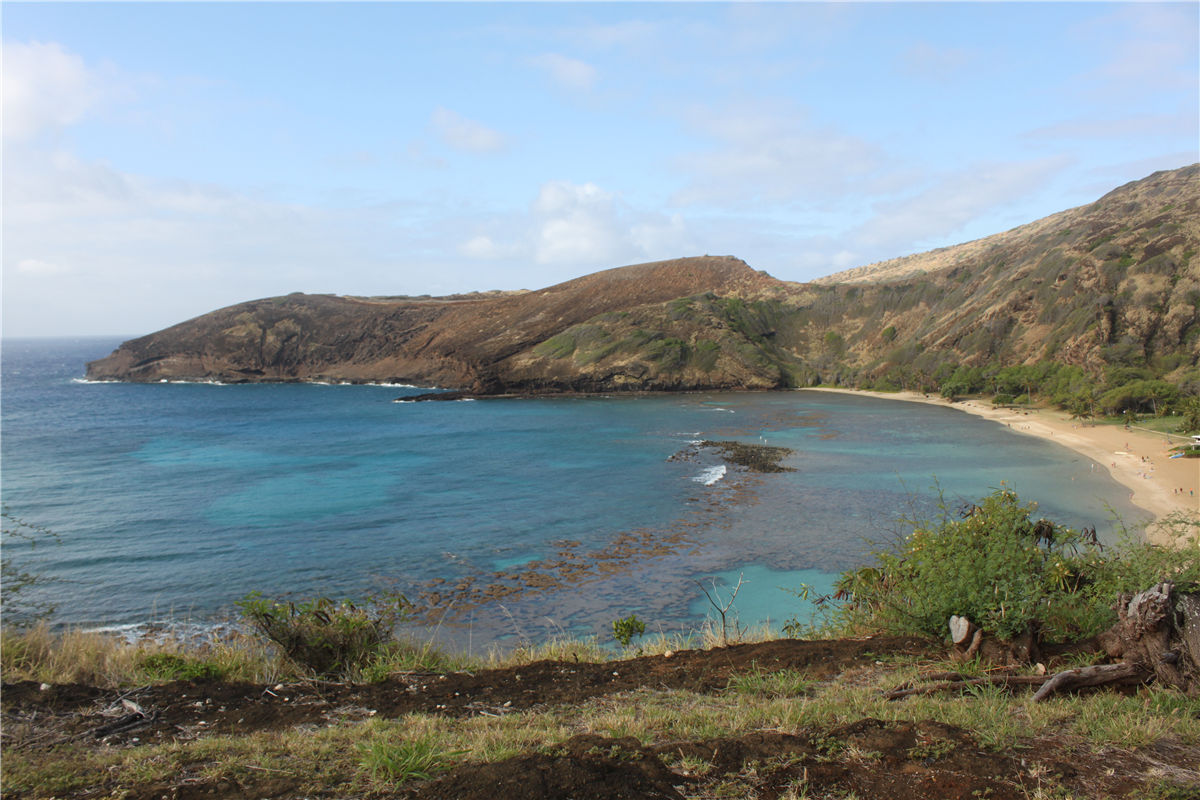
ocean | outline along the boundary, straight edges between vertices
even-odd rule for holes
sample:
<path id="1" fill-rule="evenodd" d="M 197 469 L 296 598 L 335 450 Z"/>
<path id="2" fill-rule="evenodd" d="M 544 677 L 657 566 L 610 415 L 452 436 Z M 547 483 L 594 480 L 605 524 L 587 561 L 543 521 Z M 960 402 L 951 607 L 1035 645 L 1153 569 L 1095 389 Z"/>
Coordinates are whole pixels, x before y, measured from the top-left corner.
<path id="1" fill-rule="evenodd" d="M 821 392 L 726 393 L 394 403 L 422 389 L 393 386 L 282 384 L 259 385 L 90 383 L 83 380 L 85 362 L 111 352 L 117 339 L 4 340 L 2 350 L 2 481 L 6 514 L 59 535 L 31 549 L 6 540 L 3 557 L 47 580 L 27 593 L 57 606 L 55 622 L 78 627 L 125 627 L 160 621 L 203 626 L 231 618 L 235 601 L 254 590 L 273 597 L 356 597 L 397 590 L 429 607 L 427 632 L 448 646 L 477 648 L 563 634 L 608 636 L 612 620 L 635 613 L 652 631 L 691 632 L 716 613 L 703 590 L 723 598 L 743 579 L 732 609 L 744 625 L 806 619 L 812 607 L 793 593 L 804 584 L 827 592 L 838 572 L 863 563 L 870 551 L 904 532 L 898 517 L 933 515 L 939 496 L 953 508 L 1006 484 L 1056 522 L 1096 526 L 1111 541 L 1115 516 L 1132 523 L 1145 517 L 1102 467 L 1075 453 L 953 409 Z M 706 438 L 791 447 L 790 472 L 751 475 L 691 446 Z"/>

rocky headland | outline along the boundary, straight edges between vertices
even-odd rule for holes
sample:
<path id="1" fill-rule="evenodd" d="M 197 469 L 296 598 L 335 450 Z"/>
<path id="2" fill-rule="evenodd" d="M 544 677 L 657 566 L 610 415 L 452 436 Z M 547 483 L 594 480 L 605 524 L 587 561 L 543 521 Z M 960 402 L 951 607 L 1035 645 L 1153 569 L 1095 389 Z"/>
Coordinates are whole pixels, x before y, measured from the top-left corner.
<path id="1" fill-rule="evenodd" d="M 483 395 L 782 388 L 836 383 L 853 384 L 887 374 L 904 387 L 929 387 L 947 366 L 993 362 L 1020 364 L 1052 359 L 1099 373 L 1108 365 L 1153 364 L 1161 375 L 1196 369 L 1200 353 L 1200 164 L 1128 183 L 1092 203 L 974 242 L 851 270 L 807 285 L 780 281 L 732 256 L 698 256 L 606 270 L 537 291 L 477 293 L 447 297 L 364 297 L 294 294 L 237 304 L 128 342 L 86 368 L 89 379 L 129 381 L 194 380 L 231 382 L 320 381 L 408 383 Z"/>

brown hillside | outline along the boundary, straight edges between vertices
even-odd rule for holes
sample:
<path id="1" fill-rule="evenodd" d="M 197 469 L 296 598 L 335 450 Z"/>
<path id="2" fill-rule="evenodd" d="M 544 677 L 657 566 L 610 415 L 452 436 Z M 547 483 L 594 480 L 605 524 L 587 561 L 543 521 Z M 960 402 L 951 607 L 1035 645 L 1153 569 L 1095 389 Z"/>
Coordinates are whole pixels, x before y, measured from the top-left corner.
<path id="1" fill-rule="evenodd" d="M 1194 166 L 1180 170 L 1157 172 L 1145 179 L 1129 183 L 1110 192 L 1095 203 L 1060 212 L 1005 232 L 961 244 L 883 261 L 843 271 L 812 281 L 822 285 L 893 282 L 923 274 L 948 270 L 960 265 L 988 260 L 990 255 L 1012 249 L 1021 249 L 1026 243 L 1039 241 L 1047 232 L 1083 225 L 1091 228 L 1125 224 L 1125 216 L 1153 206 L 1156 201 L 1160 206 L 1179 200 L 1195 199 L 1197 171 Z M 1193 226 L 1200 224 L 1200 219 L 1192 217 Z"/>
<path id="2" fill-rule="evenodd" d="M 809 284 L 780 282 L 732 257 L 695 257 L 610 269 L 537 291 L 464 295 L 446 298 L 362 298 L 295 294 L 234 305 L 127 343 L 87 368 L 92 379 L 151 381 L 170 379 L 237 381 L 324 380 L 401 382 L 461 389 L 476 393 L 777 388 L 822 382 L 933 387 L 958 365 L 1023 364 L 1047 360 L 1078 366 L 1095 377 L 1114 364 L 1170 375 L 1180 386 L 1200 385 L 1200 193 L 1200 164 L 1123 185 L 1094 202 L 976 242 L 865 267 Z"/>
<path id="3" fill-rule="evenodd" d="M 779 283 L 735 258 L 703 256 L 610 269 L 533 292 L 426 299 L 363 298 L 297 294 L 248 302 L 222 309 L 121 345 L 112 355 L 88 365 L 89 378 L 140 381 L 171 379 L 234 381 L 327 380 L 408 382 L 488 390 L 495 384 L 493 364 L 596 315 L 705 291 L 733 294 Z"/>

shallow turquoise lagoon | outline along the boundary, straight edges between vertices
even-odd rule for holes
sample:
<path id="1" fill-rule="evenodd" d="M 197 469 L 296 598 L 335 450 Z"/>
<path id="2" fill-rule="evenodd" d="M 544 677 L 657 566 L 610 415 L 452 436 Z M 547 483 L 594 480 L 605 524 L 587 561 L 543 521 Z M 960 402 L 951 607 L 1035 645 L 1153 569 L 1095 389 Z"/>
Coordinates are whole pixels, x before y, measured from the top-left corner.
<path id="1" fill-rule="evenodd" d="M 58 532 L 62 543 L 4 553 L 53 580 L 41 591 L 58 606 L 61 623 L 119 626 L 166 618 L 207 623 L 230 614 L 233 601 L 256 589 L 266 594 L 359 596 L 386 588 L 416 593 L 432 582 L 488 581 L 563 553 L 604 553 L 625 534 L 672 546 L 624 559 L 619 569 L 580 584 L 511 596 L 502 603 L 453 607 L 437 635 L 473 645 L 562 633 L 607 635 L 611 620 L 636 612 L 653 630 L 686 631 L 702 623 L 709 609 L 696 581 L 753 576 L 736 601 L 742 623 L 786 622 L 802 605 L 777 586 L 827 582 L 898 531 L 898 516 L 933 514 L 939 493 L 950 506 L 976 499 L 1005 482 L 1055 520 L 1112 533 L 1111 514 L 1134 522 L 1143 516 L 1103 468 L 1065 449 L 951 409 L 819 392 L 688 394 L 640 397 L 481 400 L 474 402 L 396 404 L 394 397 L 417 390 L 392 387 L 300 385 L 92 384 L 81 381 L 84 362 L 110 352 L 114 340 L 31 340 L 3 342 L 3 490 L 10 514 Z M 790 447 L 793 472 L 752 476 L 721 465 L 710 453 L 691 460 L 670 459 L 700 439 L 733 439 Z"/>

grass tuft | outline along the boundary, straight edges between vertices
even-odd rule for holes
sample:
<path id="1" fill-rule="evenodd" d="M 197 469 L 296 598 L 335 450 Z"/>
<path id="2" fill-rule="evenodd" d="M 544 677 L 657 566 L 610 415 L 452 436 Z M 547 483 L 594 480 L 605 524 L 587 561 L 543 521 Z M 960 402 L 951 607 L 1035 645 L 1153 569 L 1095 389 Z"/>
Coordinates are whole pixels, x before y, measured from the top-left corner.
<path id="1" fill-rule="evenodd" d="M 467 752 L 443 750 L 431 736 L 396 741 L 386 738 L 377 738 L 357 744 L 361 766 L 369 773 L 372 780 L 378 783 L 398 784 L 413 780 L 427 780 L 450 769 L 458 758 Z"/>

